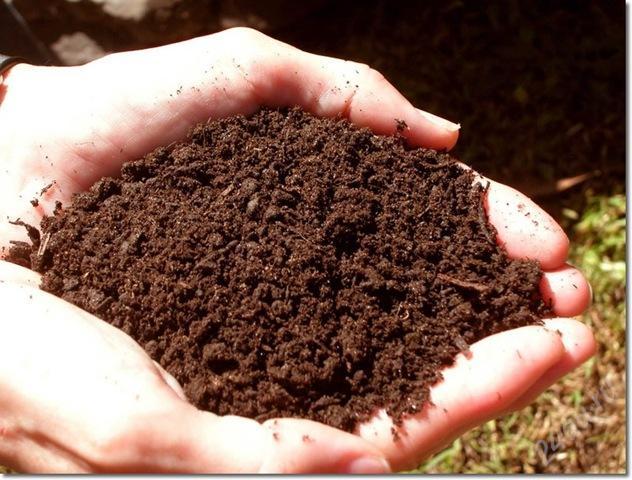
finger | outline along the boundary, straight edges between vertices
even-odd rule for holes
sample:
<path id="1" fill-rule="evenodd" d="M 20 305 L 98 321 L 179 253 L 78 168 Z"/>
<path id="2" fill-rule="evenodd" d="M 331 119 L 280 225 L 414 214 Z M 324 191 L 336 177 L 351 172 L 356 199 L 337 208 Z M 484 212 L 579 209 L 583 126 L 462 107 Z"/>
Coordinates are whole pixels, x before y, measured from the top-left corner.
<path id="1" fill-rule="evenodd" d="M 250 63 L 248 81 L 256 98 L 256 105 L 246 104 L 245 110 L 250 111 L 262 105 L 277 107 L 298 105 L 319 116 L 331 117 L 344 116 L 359 126 L 365 126 L 380 134 L 394 134 L 397 130 L 414 145 L 438 149 L 450 149 L 456 143 L 460 126 L 436 115 L 413 107 L 382 74 L 365 64 L 307 53 L 254 31 L 243 29 L 222 32 L 227 38 L 245 36 L 243 43 L 260 46 L 258 57 L 260 61 Z M 249 57 L 247 53 L 240 60 L 239 68 L 248 69 Z"/>
<path id="2" fill-rule="evenodd" d="M 354 435 L 312 421 L 299 419 L 280 419 L 267 421 L 263 424 L 272 438 L 273 446 L 270 455 L 266 456 L 258 473 L 338 473 L 361 474 L 382 474 L 390 472 L 390 467 L 379 450 L 364 440 Z"/>
<path id="3" fill-rule="evenodd" d="M 564 350 L 559 334 L 540 326 L 529 326 L 503 332 L 486 338 L 472 345 L 470 356 L 458 355 L 454 366 L 444 371 L 444 380 L 433 387 L 431 391 L 432 406 L 428 406 L 419 414 L 404 420 L 399 439 L 395 441 L 391 432 L 392 420 L 384 414 L 359 428 L 359 434 L 379 447 L 395 470 L 414 468 L 424 458 L 446 445 L 465 431 L 497 415 L 511 405 L 527 391 L 539 378 L 562 358 Z"/>
<path id="4" fill-rule="evenodd" d="M 152 459 L 155 471 L 189 473 L 385 473 L 391 471 L 380 452 L 368 442 L 354 435 L 311 421 L 296 419 L 282 419 L 266 421 L 263 425 L 253 420 L 235 416 L 220 417 L 207 412 L 199 411 L 190 406 L 184 406 L 168 416 L 159 425 L 139 421 L 135 434 L 148 440 L 143 447 L 146 458 Z M 130 462 L 139 457 L 138 452 L 130 452 Z"/>
<path id="5" fill-rule="evenodd" d="M 284 89 L 269 88 L 265 95 L 274 106 L 292 105 L 296 98 L 302 98 L 301 106 L 319 116 L 333 117 L 341 114 L 357 125 L 368 127 L 378 134 L 394 134 L 398 129 L 412 144 L 441 150 L 452 148 L 457 140 L 460 126 L 430 113 L 416 108 L 401 95 L 385 78 L 382 74 L 366 65 L 338 59 L 310 54 L 296 50 L 289 50 L 293 53 L 284 58 L 276 65 L 269 67 L 279 72 L 285 72 L 284 78 L 276 77 L 284 84 Z M 298 75 L 291 75 L 293 65 L 301 70 Z M 279 96 L 283 92 L 295 92 L 289 96 Z"/>
<path id="6" fill-rule="evenodd" d="M 445 149 L 453 146 L 458 136 L 458 126 L 416 109 L 389 83 L 378 73 L 365 65 L 309 54 L 250 29 L 232 29 L 221 33 L 153 49 L 111 55 L 80 68 L 84 94 L 93 99 L 90 108 L 90 117 L 97 120 L 81 136 L 88 136 L 89 144 L 77 142 L 76 150 L 80 158 L 85 158 L 90 168 L 76 172 L 84 185 L 91 185 L 101 174 L 115 172 L 125 160 L 139 157 L 159 146 L 183 139 L 190 128 L 197 123 L 240 113 L 248 114 L 263 106 L 299 106 L 318 115 L 330 116 L 343 115 L 359 125 L 369 127 L 380 133 L 395 133 L 400 119 L 408 126 L 401 132 L 417 145 Z M 107 91 L 116 92 L 116 96 L 97 94 L 107 86 Z M 105 163 L 103 170 L 97 166 Z"/>
<path id="7" fill-rule="evenodd" d="M 0 281 L 18 283 L 38 288 L 42 277 L 37 273 L 27 268 L 17 265 L 13 263 L 0 260 Z"/>
<path id="8" fill-rule="evenodd" d="M 578 321 L 566 318 L 545 319 L 547 328 L 558 331 L 561 335 L 564 348 L 564 353 L 561 359 L 547 371 L 516 401 L 504 413 L 520 410 L 531 404 L 543 392 L 562 377 L 576 368 L 595 354 L 597 346 L 592 330 L 584 324 Z"/>
<path id="9" fill-rule="evenodd" d="M 592 293 L 590 285 L 581 272 L 567 264 L 554 270 L 544 272 L 540 287 L 542 295 L 544 300 L 551 303 L 556 316 L 569 317 L 581 314 L 590 304 Z"/>
<path id="10" fill-rule="evenodd" d="M 484 184 L 490 183 L 485 202 L 489 221 L 497 229 L 497 241 L 505 247 L 511 258 L 531 259 L 539 261 L 543 270 L 551 270 L 562 266 L 567 257 L 569 244 L 568 238 L 562 229 L 553 218 L 527 197 L 511 187 L 480 177 L 480 182 Z"/>

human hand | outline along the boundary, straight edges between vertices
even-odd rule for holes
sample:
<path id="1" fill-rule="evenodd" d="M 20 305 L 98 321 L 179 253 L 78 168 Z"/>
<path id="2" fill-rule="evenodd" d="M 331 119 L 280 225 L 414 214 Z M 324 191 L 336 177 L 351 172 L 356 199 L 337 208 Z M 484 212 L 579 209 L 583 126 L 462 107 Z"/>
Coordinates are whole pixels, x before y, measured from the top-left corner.
<path id="1" fill-rule="evenodd" d="M 359 457 L 385 458 L 393 470 L 412 467 L 466 430 L 486 420 L 528 404 L 540 392 L 594 353 L 593 335 L 581 323 L 568 319 L 547 320 L 547 327 L 525 327 L 491 336 L 472 346 L 470 358 L 459 356 L 455 365 L 444 373 L 445 380 L 432 389 L 433 406 L 406 420 L 399 442 L 393 442 L 390 420 L 382 414 L 358 430 L 358 437 L 304 420 L 281 420 L 260 425 L 251 420 L 216 416 L 196 410 L 178 396 L 179 386 L 156 367 L 129 337 L 75 307 L 23 284 L 38 282 L 34 273 L 2 264 L 0 293 L 6 309 L 26 318 L 21 327 L 0 319 L 0 334 L 13 348 L 0 369 L 0 387 L 15 398 L 0 405 L 5 423 L 0 432 L 27 439 L 0 453 L 0 460 L 14 459 L 18 468 L 29 471 L 107 470 L 112 471 L 345 471 Z M 412 144 L 447 149 L 456 142 L 458 127 L 417 111 L 376 72 L 359 64 L 310 55 L 249 30 L 237 29 L 157 49 L 114 55 L 82 67 L 42 68 L 18 65 L 6 76 L 7 92 L 0 106 L 0 145 L 6 174 L 0 177 L 0 214 L 34 224 L 51 211 L 56 200 L 66 202 L 103 176 L 116 174 L 123 162 L 141 157 L 158 146 L 182 139 L 190 127 L 206 119 L 253 112 L 262 105 L 280 106 L 297 104 L 318 115 L 344 115 L 357 124 L 370 127 L 378 133 L 393 133 L 400 118 L 410 127 L 403 132 Z M 553 301 L 556 315 L 568 317 L 582 312 L 589 300 L 589 287 L 579 272 L 564 263 L 569 241 L 552 219 L 528 199 L 508 187 L 492 182 L 488 194 L 487 213 L 512 258 L 537 258 L 545 271 L 542 293 Z M 42 339 L 61 338 L 62 359 L 56 359 L 52 346 L 40 341 L 38 358 L 29 349 L 35 331 Z M 24 233 L 7 223 L 0 226 L 0 245 Z M 53 180 L 57 182 L 43 195 L 36 209 L 28 202 Z M 514 215 L 519 203 L 530 218 Z M 304 434 L 315 442 L 302 442 Z M 28 452 L 37 446 L 37 455 Z"/>

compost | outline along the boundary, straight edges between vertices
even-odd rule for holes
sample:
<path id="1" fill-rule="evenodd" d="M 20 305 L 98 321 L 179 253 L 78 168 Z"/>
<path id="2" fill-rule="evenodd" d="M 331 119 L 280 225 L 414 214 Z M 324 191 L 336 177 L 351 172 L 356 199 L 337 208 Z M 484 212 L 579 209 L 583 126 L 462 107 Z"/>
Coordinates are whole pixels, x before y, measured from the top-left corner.
<path id="1" fill-rule="evenodd" d="M 124 165 L 119 178 L 105 178 L 43 220 L 39 230 L 28 226 L 33 245 L 16 244 L 8 259 L 43 273 L 41 287 L 99 317 L 131 335 L 146 351 L 180 382 L 193 405 L 220 414 L 236 414 L 261 420 L 283 416 L 305 417 L 350 431 L 384 407 L 399 425 L 404 416 L 420 411 L 429 400 L 429 389 L 468 345 L 486 336 L 511 328 L 538 323 L 549 311 L 539 293 L 541 271 L 536 262 L 508 259 L 484 213 L 485 187 L 446 153 L 408 147 L 403 136 L 377 136 L 342 119 L 321 119 L 297 109 L 263 110 L 249 116 L 236 116 L 196 126 L 187 141 L 158 149 L 144 158 Z M 394 119 L 400 130 L 407 125 Z"/>

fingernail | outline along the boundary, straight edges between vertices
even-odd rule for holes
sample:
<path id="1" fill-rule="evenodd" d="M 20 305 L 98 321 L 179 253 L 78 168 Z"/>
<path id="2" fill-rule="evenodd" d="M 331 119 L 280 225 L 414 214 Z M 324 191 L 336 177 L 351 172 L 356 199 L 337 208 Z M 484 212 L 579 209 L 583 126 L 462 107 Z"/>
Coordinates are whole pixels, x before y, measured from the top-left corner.
<path id="1" fill-rule="evenodd" d="M 390 466 L 385 459 L 377 457 L 361 457 L 351 462 L 348 467 L 347 473 L 352 474 L 383 474 L 391 472 Z"/>
<path id="2" fill-rule="evenodd" d="M 449 121 L 445 119 L 428 112 L 418 109 L 417 109 L 423 117 L 435 125 L 439 127 L 447 130 L 451 132 L 455 132 L 461 129 L 460 125 Z"/>

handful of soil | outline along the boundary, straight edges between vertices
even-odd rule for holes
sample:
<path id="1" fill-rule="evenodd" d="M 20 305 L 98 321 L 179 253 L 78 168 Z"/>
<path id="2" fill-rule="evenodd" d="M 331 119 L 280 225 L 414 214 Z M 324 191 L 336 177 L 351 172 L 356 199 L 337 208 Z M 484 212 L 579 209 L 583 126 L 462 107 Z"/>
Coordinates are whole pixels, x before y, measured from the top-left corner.
<path id="1" fill-rule="evenodd" d="M 120 178 L 105 178 L 42 221 L 41 234 L 30 227 L 33 246 L 16 245 L 8 259 L 43 273 L 42 287 L 125 331 L 181 383 L 192 404 L 219 414 L 237 414 L 261 420 L 278 416 L 306 417 L 349 431 L 384 406 L 398 424 L 403 415 L 419 411 L 429 399 L 429 388 L 441 378 L 441 373 L 469 343 L 503 330 L 536 323 L 548 311 L 539 294 L 540 270 L 535 262 L 510 260 L 495 240 L 495 230 L 488 224 L 483 206 L 484 189 L 447 154 L 407 147 L 403 138 L 377 136 L 342 119 L 319 119 L 300 110 L 263 110 L 249 117 L 237 116 L 197 126 L 185 142 L 159 149 L 140 160 L 124 164 Z"/>

